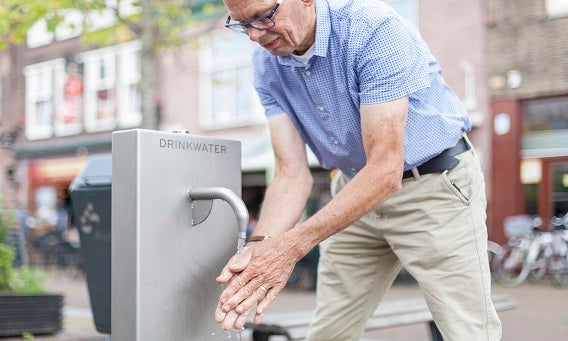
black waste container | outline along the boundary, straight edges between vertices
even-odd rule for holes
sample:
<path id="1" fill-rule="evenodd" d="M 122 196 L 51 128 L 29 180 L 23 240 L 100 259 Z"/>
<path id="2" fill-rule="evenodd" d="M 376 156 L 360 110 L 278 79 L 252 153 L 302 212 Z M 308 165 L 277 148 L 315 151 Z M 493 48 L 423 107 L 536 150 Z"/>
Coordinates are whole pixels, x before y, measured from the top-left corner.
<path id="1" fill-rule="evenodd" d="M 84 268 L 86 273 L 89 296 L 96 330 L 101 333 L 110 334 L 111 330 L 111 193 L 112 171 L 112 158 L 110 154 L 106 155 L 95 155 L 90 157 L 85 167 L 76 177 L 70 186 L 71 202 L 75 219 L 79 232 L 81 246 L 80 247 Z"/>

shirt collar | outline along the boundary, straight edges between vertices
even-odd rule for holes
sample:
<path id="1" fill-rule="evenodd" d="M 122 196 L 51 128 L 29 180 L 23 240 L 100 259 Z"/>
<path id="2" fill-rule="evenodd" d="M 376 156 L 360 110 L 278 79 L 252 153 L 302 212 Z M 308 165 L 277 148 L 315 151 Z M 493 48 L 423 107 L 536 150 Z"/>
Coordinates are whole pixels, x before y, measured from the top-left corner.
<path id="1" fill-rule="evenodd" d="M 316 14 L 316 34 L 314 55 L 322 57 L 326 57 L 327 53 L 331 28 L 328 4 L 326 0 L 316 0 L 315 6 Z M 299 64 L 304 65 L 290 56 L 278 56 L 277 59 L 281 65 L 290 66 L 300 66 Z"/>
<path id="2" fill-rule="evenodd" d="M 327 53 L 331 28 L 328 4 L 326 0 L 316 0 L 316 43 L 315 41 L 316 48 L 314 54 L 321 57 L 326 57 Z"/>

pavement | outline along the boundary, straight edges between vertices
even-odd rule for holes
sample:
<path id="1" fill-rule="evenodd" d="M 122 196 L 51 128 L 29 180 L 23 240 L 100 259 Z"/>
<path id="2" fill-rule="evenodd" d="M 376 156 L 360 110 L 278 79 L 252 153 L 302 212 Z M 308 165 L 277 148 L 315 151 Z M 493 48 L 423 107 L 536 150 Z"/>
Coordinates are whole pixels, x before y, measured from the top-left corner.
<path id="1" fill-rule="evenodd" d="M 556 289 L 545 278 L 542 282 L 535 284 L 526 283 L 514 288 L 506 288 L 493 284 L 493 294 L 507 294 L 516 300 L 518 304 L 517 309 L 499 313 L 503 324 L 503 340 L 508 341 L 540 340 L 555 341 L 568 340 L 568 289 Z M 46 285 L 49 291 L 63 293 L 65 304 L 63 313 L 64 317 L 64 329 L 56 335 L 44 336 L 36 336 L 33 340 L 52 341 L 110 341 L 109 335 L 98 333 L 95 328 L 92 317 L 86 282 L 83 276 L 59 271 L 48 271 Z M 425 324 L 393 328 L 366 333 L 363 339 L 378 341 L 410 341 L 429 340 L 429 333 Z M 285 289 L 271 305 L 268 312 L 280 312 L 315 308 L 315 293 L 311 291 Z M 414 281 L 398 281 L 387 295 L 384 301 L 418 297 L 422 294 Z M 1 341 L 9 341 L 22 340 L 21 338 L 0 338 Z M 250 336 L 244 332 L 241 341 L 250 340 Z M 270 341 L 277 341 L 277 337 L 272 337 Z"/>

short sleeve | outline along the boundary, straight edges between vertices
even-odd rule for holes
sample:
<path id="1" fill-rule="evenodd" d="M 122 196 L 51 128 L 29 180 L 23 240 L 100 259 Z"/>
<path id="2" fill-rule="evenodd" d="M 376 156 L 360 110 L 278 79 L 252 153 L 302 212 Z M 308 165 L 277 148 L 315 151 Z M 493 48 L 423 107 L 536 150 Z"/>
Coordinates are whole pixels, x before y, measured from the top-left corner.
<path id="1" fill-rule="evenodd" d="M 272 67 L 269 63 L 265 63 L 260 55 L 264 52 L 257 48 L 253 54 L 253 72 L 254 76 L 253 80 L 255 89 L 259 97 L 261 104 L 264 108 L 266 117 L 270 117 L 276 115 L 284 113 L 284 110 L 279 106 L 277 102 L 271 94 L 265 82 L 271 78 L 265 75 L 269 74 Z"/>
<path id="2" fill-rule="evenodd" d="M 417 39 L 419 33 L 408 23 L 402 22 L 400 18 L 392 16 L 384 19 L 371 33 L 367 42 L 360 50 L 358 54 L 356 71 L 359 76 L 360 104 L 372 104 L 390 101 L 409 95 L 416 91 L 429 87 L 430 83 L 429 76 L 429 61 L 430 53 L 427 47 L 421 40 Z"/>

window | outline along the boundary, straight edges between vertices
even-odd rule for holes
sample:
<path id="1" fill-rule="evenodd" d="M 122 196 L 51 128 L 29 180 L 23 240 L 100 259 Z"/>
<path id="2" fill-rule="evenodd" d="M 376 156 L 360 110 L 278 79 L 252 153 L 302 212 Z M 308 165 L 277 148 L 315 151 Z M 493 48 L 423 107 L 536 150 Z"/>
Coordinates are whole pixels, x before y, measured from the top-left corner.
<path id="1" fill-rule="evenodd" d="M 203 99 L 200 103 L 200 121 L 203 129 L 215 129 L 242 126 L 261 123 L 264 119 L 263 110 L 253 86 L 253 74 L 251 60 L 253 50 L 256 44 L 251 43 L 246 36 L 234 34 L 230 33 L 214 35 L 203 41 L 204 47 L 201 52 L 200 61 L 200 88 Z"/>
<path id="2" fill-rule="evenodd" d="M 139 51 L 141 47 L 141 43 L 137 41 L 130 43 L 121 45 L 118 54 L 118 68 L 119 72 L 117 85 L 118 105 L 118 125 L 122 128 L 127 128 L 139 126 L 142 120 L 141 105 L 141 95 L 139 87 L 139 83 L 141 78 L 141 63 Z"/>
<path id="3" fill-rule="evenodd" d="M 111 130 L 117 127 L 125 128 L 139 125 L 141 121 L 141 97 L 138 85 L 140 78 L 140 59 L 139 52 L 141 45 L 139 41 L 135 41 L 106 48 L 89 51 L 79 55 L 78 59 L 84 63 L 84 111 L 85 129 L 90 132 L 96 131 Z"/>
<path id="4" fill-rule="evenodd" d="M 83 86 L 82 69 L 81 65 L 70 60 L 65 67 L 66 69 L 62 86 L 63 90 L 62 102 L 55 112 L 55 120 L 54 124 L 56 136 L 60 136 L 71 135 L 80 133 L 82 128 L 83 106 Z"/>
<path id="5" fill-rule="evenodd" d="M 28 31 L 26 39 L 28 48 L 34 48 L 47 45 L 51 43 L 55 40 L 63 40 L 76 37 L 82 33 L 84 20 L 84 15 L 79 9 L 67 9 L 65 10 L 60 10 L 59 14 L 63 15 L 63 20 L 55 29 L 55 33 L 48 30 L 46 21 L 43 19 L 38 20 Z M 121 17 L 126 17 L 140 12 L 141 8 L 135 4 L 138 0 L 106 0 L 107 9 L 99 10 L 88 12 L 86 23 L 90 31 L 93 31 L 110 27 L 117 22 L 116 13 L 113 9 L 117 7 Z"/>
<path id="6" fill-rule="evenodd" d="M 567 16 L 568 14 L 568 1 L 564 0 L 546 0 L 545 3 L 545 9 L 548 17 L 552 17 L 552 18 L 556 17 Z"/>
<path id="7" fill-rule="evenodd" d="M 26 96 L 25 105 L 26 129 L 25 127 L 26 137 L 31 140 L 46 138 L 53 136 L 53 123 L 56 111 L 60 108 L 63 96 L 63 83 L 65 62 L 63 58 L 58 59 L 28 66 L 24 68 L 24 72 L 26 80 L 25 89 Z"/>
<path id="8" fill-rule="evenodd" d="M 525 101 L 522 105 L 524 130 L 523 137 L 523 149 L 528 150 L 541 150 L 541 152 L 546 150 L 550 152 L 564 150 L 564 154 L 568 147 L 568 97 L 555 97 L 551 98 L 544 98 Z"/>
<path id="9" fill-rule="evenodd" d="M 63 40 L 68 39 L 79 36 L 82 32 L 83 18 L 81 11 L 76 9 L 74 9 L 65 11 L 64 16 L 63 22 L 57 26 L 55 32 L 55 36 L 57 40 Z"/>
<path id="10" fill-rule="evenodd" d="M 84 63 L 85 77 L 84 99 L 85 103 L 85 129 L 90 132 L 94 131 L 109 130 L 115 128 L 116 102 L 116 84 L 115 79 L 116 75 L 115 58 L 114 49 L 112 47 L 90 51 L 81 55 L 81 59 Z"/>
<path id="11" fill-rule="evenodd" d="M 54 38 L 54 34 L 47 29 L 47 22 L 43 19 L 39 19 L 34 25 L 30 27 L 27 33 L 26 39 L 28 48 L 34 48 L 50 44 Z"/>

